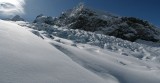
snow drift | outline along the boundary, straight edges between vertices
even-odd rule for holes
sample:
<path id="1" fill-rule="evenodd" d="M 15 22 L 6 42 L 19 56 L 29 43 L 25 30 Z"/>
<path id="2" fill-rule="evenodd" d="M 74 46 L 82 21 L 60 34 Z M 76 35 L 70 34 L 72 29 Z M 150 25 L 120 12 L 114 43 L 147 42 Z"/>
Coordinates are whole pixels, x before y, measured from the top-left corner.
<path id="1" fill-rule="evenodd" d="M 64 54 L 52 46 L 25 29 L 24 28 L 12 23 L 7 22 L 0 20 L 0 83 L 106 83 L 106 81 L 82 67 L 77 64 Z"/>
<path id="2" fill-rule="evenodd" d="M 40 38 L 49 43 L 54 47 L 55 47 L 60 51 L 64 53 L 64 56 L 70 58 L 73 62 L 77 64 L 83 68 L 89 71 L 93 74 L 104 80 L 105 82 L 110 83 L 159 83 L 160 81 L 160 76 L 159 78 L 160 71 L 159 58 L 159 47 L 149 46 L 131 42 L 120 39 L 118 39 L 114 37 L 106 36 L 90 32 L 86 32 L 86 31 L 63 28 L 55 26 L 52 26 L 44 24 L 32 24 L 24 22 L 15 22 L 18 24 L 24 27 L 36 35 Z M 104 48 L 100 47 L 104 45 Z M 100 82 L 98 83 L 104 83 L 102 82 L 98 81 Z M 151 57 L 153 58 L 148 58 Z M 73 83 L 75 82 L 70 82 Z"/>

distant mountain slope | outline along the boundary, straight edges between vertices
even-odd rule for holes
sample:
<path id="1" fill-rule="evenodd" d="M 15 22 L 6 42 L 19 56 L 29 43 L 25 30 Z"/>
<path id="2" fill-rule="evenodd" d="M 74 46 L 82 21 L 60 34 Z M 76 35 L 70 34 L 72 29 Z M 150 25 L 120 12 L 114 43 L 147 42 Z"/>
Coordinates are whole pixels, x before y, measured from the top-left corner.
<path id="1" fill-rule="evenodd" d="M 107 35 L 113 36 L 127 40 L 134 42 L 135 41 L 139 39 L 149 41 L 155 42 L 159 42 L 160 40 L 160 30 L 148 22 L 134 17 L 123 17 L 117 16 L 107 12 L 104 12 L 96 10 L 86 7 L 82 4 L 79 4 L 78 6 L 63 13 L 58 17 L 51 20 L 46 18 L 44 23 L 50 24 L 51 25 L 55 25 L 63 27 L 66 26 L 69 28 L 75 29 L 79 29 L 87 31 L 95 32 L 100 33 Z M 41 17 L 37 17 L 34 23 L 39 22 L 36 20 L 41 20 L 42 16 Z"/>

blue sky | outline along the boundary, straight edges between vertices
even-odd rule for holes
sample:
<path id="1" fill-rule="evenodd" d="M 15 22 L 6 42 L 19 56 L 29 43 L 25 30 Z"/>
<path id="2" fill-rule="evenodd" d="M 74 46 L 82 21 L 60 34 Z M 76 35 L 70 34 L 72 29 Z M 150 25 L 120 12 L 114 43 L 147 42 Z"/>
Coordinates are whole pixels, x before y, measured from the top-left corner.
<path id="1" fill-rule="evenodd" d="M 137 17 L 142 19 L 147 20 L 157 26 L 160 26 L 160 0 L 25 0 L 24 11 L 26 13 L 21 15 L 26 19 L 31 21 L 32 20 L 38 15 L 41 14 L 52 16 L 57 16 L 61 14 L 61 12 L 62 12 L 68 9 L 72 8 L 78 4 L 78 3 L 83 2 L 88 6 L 97 9 L 107 11 L 113 13 L 117 15 L 124 16 L 132 16 Z"/>

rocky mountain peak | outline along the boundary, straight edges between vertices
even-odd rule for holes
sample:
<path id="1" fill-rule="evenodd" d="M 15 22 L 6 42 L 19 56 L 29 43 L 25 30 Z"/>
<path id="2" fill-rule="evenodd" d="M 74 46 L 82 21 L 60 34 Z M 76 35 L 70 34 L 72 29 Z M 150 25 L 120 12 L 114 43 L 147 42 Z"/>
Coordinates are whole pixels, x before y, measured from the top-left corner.
<path id="1" fill-rule="evenodd" d="M 132 17 L 125 17 L 117 16 L 113 14 L 106 12 L 102 12 L 104 11 L 97 10 L 87 7 L 82 3 L 79 4 L 79 5 L 73 8 L 62 13 L 59 17 L 52 19 L 51 17 L 43 16 L 37 17 L 35 21 L 34 21 L 36 24 L 37 20 L 41 20 L 43 22 L 47 24 L 54 25 L 56 25 L 60 27 L 64 27 L 65 26 L 72 29 L 79 29 L 93 32 L 107 35 L 112 36 L 126 40 L 132 41 L 133 42 L 140 39 L 141 40 L 143 40 L 155 42 L 159 42 L 160 40 L 160 30 L 156 27 L 148 22 L 138 18 Z"/>
<path id="2" fill-rule="evenodd" d="M 18 15 L 17 15 L 12 18 L 10 19 L 13 21 L 24 21 L 24 19 Z"/>

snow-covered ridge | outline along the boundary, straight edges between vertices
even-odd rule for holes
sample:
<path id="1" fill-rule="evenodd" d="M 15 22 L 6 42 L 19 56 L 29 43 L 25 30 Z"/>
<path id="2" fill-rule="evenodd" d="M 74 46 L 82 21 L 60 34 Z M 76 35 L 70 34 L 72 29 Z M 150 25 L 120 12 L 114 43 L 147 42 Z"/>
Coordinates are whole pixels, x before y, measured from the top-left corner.
<path id="1" fill-rule="evenodd" d="M 73 41 L 73 45 L 77 45 L 75 44 L 80 43 L 87 44 L 97 46 L 104 49 L 111 50 L 109 51 L 120 53 L 121 55 L 130 56 L 136 57 L 136 58 L 144 60 L 149 60 L 153 61 L 160 62 L 160 55 L 159 57 L 160 50 L 159 46 L 157 47 L 147 45 L 139 44 L 141 43 L 132 42 L 128 41 L 113 37 L 114 36 L 108 36 L 100 34 L 92 33 L 94 32 L 89 32 L 81 30 L 76 29 L 69 29 L 65 27 L 52 26 L 45 24 L 39 24 L 21 23 L 20 21 L 19 25 L 32 28 L 33 29 L 35 29 L 32 32 L 37 35 L 43 39 L 43 36 L 47 37 L 51 39 L 54 39 L 54 37 L 57 37 Z M 59 42 L 62 40 L 58 40 Z"/>

